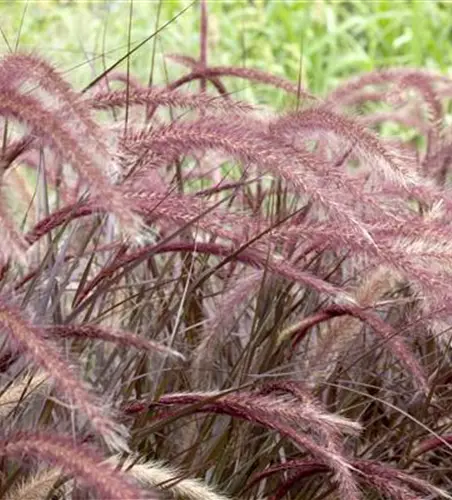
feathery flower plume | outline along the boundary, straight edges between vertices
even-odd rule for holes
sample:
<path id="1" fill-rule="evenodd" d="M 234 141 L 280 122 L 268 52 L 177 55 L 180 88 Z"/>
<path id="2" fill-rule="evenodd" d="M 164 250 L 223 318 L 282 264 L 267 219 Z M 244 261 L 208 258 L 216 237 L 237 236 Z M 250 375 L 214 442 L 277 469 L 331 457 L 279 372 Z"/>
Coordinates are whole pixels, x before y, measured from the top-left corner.
<path id="1" fill-rule="evenodd" d="M 133 215 L 117 189 L 111 185 L 107 175 L 102 170 L 104 165 L 112 158 L 98 126 L 89 116 L 89 108 L 84 108 L 76 99 L 76 95 L 60 77 L 50 68 L 45 66 L 39 74 L 44 73 L 46 77 L 41 77 L 38 81 L 49 93 L 51 98 L 53 91 L 62 103 L 52 107 L 50 102 L 43 102 L 29 94 L 19 92 L 15 86 L 4 84 L 0 89 L 0 112 L 3 116 L 15 119 L 29 126 L 32 134 L 40 138 L 43 143 L 55 149 L 63 159 L 74 166 L 89 183 L 95 193 L 102 194 L 106 206 L 117 216 L 127 230 L 133 231 L 137 229 L 138 219 Z M 22 60 L 29 61 L 27 56 L 15 55 L 0 62 L 0 75 L 5 75 L 4 81 L 26 78 L 27 73 L 19 64 Z M 33 63 L 24 63 L 26 68 Z M 41 68 L 38 60 L 36 67 Z"/>
<path id="2" fill-rule="evenodd" d="M 34 138 L 30 136 L 25 136 L 19 139 L 16 139 L 7 144 L 5 148 L 0 153 L 0 172 L 4 172 L 8 170 L 15 161 L 25 153 L 26 153 L 34 149 Z"/>
<path id="3" fill-rule="evenodd" d="M 160 397 L 158 401 L 144 404 L 140 402 L 130 404 L 125 406 L 124 411 L 131 414 L 142 411 L 147 408 L 172 407 L 176 405 L 194 405 L 193 412 L 221 414 L 248 421 L 276 431 L 290 439 L 296 444 L 306 450 L 334 471 L 339 490 L 344 498 L 355 499 L 359 498 L 357 487 L 352 475 L 349 463 L 338 447 L 335 432 L 331 432 L 331 422 L 309 401 L 300 402 L 292 397 L 279 397 L 262 395 L 258 393 L 249 393 L 227 394 L 222 396 L 220 392 L 194 393 L 167 394 Z M 325 445 L 319 444 L 310 435 L 306 435 L 303 426 L 307 426 L 311 432 L 320 434 L 326 441 Z M 334 420 L 333 428 L 337 428 L 339 421 Z"/>
<path id="4" fill-rule="evenodd" d="M 83 445 L 75 444 L 73 438 L 54 434 L 24 432 L 14 434 L 0 441 L 0 454 L 6 457 L 15 457 L 20 458 L 24 456 L 44 460 L 61 469 L 64 473 L 69 474 L 85 485 L 95 490 L 99 498 L 106 500 L 143 499 L 153 499 L 158 500 L 158 496 L 148 493 L 133 485 L 125 474 L 104 463 L 103 458 L 94 448 Z"/>
<path id="5" fill-rule="evenodd" d="M 130 106 L 151 106 L 156 107 L 161 106 L 187 108 L 211 111 L 216 111 L 240 114 L 254 110 L 252 105 L 239 101 L 226 100 L 213 96 L 191 93 L 184 93 L 180 91 L 163 88 L 137 88 L 131 87 L 128 93 L 124 90 L 99 91 L 92 95 L 87 101 L 87 105 L 97 110 L 101 110 Z"/>
<path id="6" fill-rule="evenodd" d="M 67 362 L 61 357 L 57 350 L 49 340 L 45 338 L 45 332 L 24 319 L 21 312 L 9 305 L 2 299 L 0 303 L 0 329 L 7 334 L 13 346 L 17 345 L 38 367 L 48 373 L 60 391 L 79 409 L 88 417 L 91 426 L 96 429 L 112 448 L 118 450 L 127 449 L 125 438 L 126 433 L 124 429 L 113 421 L 99 402 L 87 389 L 83 383 L 68 366 Z"/>
<path id="7" fill-rule="evenodd" d="M 358 121 L 335 112 L 325 106 L 308 108 L 304 111 L 292 113 L 278 120 L 271 127 L 272 132 L 284 135 L 292 135 L 301 131 L 311 134 L 316 131 L 325 134 L 331 134 L 346 141 L 349 146 L 353 148 L 353 152 L 360 155 L 365 163 L 378 164 L 383 179 L 390 181 L 403 188 L 413 184 L 421 184 L 421 180 L 414 167 L 409 165 L 398 155 L 392 151 L 370 131 L 361 125 Z"/>
<path id="8" fill-rule="evenodd" d="M 14 488 L 12 492 L 6 495 L 5 500 L 47 500 L 47 499 L 52 491 L 56 482 L 61 476 L 61 471 L 57 469 L 46 469 L 39 472 L 28 478 L 19 485 Z"/>
<path id="9" fill-rule="evenodd" d="M 436 437 L 427 438 L 417 445 L 417 446 L 413 451 L 411 455 L 413 458 L 418 456 L 436 449 L 444 447 L 449 448 L 449 450 L 452 450 L 452 434 L 446 434 L 448 435 L 443 435 Z"/>
<path id="10" fill-rule="evenodd" d="M 220 118 L 204 117 L 199 120 L 187 122 L 175 122 L 168 126 L 155 129 L 143 134 L 138 134 L 124 138 L 121 145 L 125 156 L 139 160 L 145 169 L 154 169 L 169 165 L 181 156 L 196 152 L 203 152 L 210 149 L 223 151 L 247 165 L 254 164 L 265 172 L 270 172 L 287 181 L 299 195 L 309 195 L 329 212 L 333 218 L 348 226 L 347 230 L 366 235 L 370 239 L 364 224 L 357 218 L 356 211 L 352 211 L 338 191 L 330 188 L 334 181 L 346 186 L 354 193 L 358 193 L 352 182 L 332 170 L 330 182 L 325 183 L 326 166 L 312 153 L 307 150 L 297 149 L 275 137 L 275 133 L 269 133 L 265 123 L 248 119 L 231 119 L 226 122 Z"/>
<path id="11" fill-rule="evenodd" d="M 151 487 L 158 489 L 169 490 L 174 496 L 181 497 L 188 500 L 227 500 L 227 497 L 219 493 L 199 479 L 187 478 L 185 474 L 173 467 L 168 466 L 161 462 L 155 461 L 148 461 L 130 456 L 124 462 L 119 455 L 111 458 L 107 462 L 116 465 L 121 464 L 122 469 L 144 486 Z"/>
<path id="12" fill-rule="evenodd" d="M 361 103 L 366 97 L 365 93 L 361 92 L 361 88 L 371 85 L 391 85 L 394 89 L 383 91 L 379 94 L 378 100 L 390 103 L 395 99 L 399 101 L 404 90 L 413 89 L 419 94 L 427 109 L 428 128 L 426 132 L 427 138 L 427 150 L 424 162 L 425 166 L 430 157 L 436 153 L 439 147 L 442 133 L 443 115 L 443 110 L 438 91 L 435 86 L 440 80 L 439 76 L 417 69 L 393 68 L 393 69 L 371 72 L 348 82 L 343 86 L 336 89 L 329 97 L 328 101 L 333 103 L 340 102 L 356 103 L 358 99 Z"/>
<path id="13" fill-rule="evenodd" d="M 29 90 L 25 88 L 23 94 L 25 95 L 33 93 L 40 94 L 42 90 L 46 91 L 45 102 L 47 108 L 52 109 L 52 100 L 56 100 L 58 112 L 63 123 L 65 119 L 71 121 L 72 129 L 85 144 L 90 140 L 94 140 L 96 147 L 104 158 L 108 158 L 108 147 L 106 139 L 99 126 L 90 115 L 90 110 L 80 98 L 78 93 L 74 91 L 69 83 L 65 81 L 55 68 L 43 59 L 31 54 L 16 52 L 4 56 L 0 61 L 0 75 L 3 75 L 2 86 L 11 90 L 20 89 L 27 83 L 37 85 Z"/>
<path id="14" fill-rule="evenodd" d="M 353 306 L 340 306 L 332 305 L 327 308 L 327 316 L 322 318 L 318 318 L 319 322 L 332 317 L 341 315 L 341 313 L 346 311 L 351 316 L 358 319 L 363 322 L 368 324 L 383 340 L 388 346 L 390 351 L 402 362 L 405 367 L 412 375 L 417 384 L 422 391 L 428 395 L 429 389 L 426 377 L 424 371 L 416 358 L 402 339 L 398 337 L 397 332 L 392 328 L 390 324 L 385 322 L 375 313 L 364 308 L 360 308 Z M 330 342 L 332 338 L 327 338 L 326 345 Z M 329 312 L 333 313 L 328 317 Z"/>

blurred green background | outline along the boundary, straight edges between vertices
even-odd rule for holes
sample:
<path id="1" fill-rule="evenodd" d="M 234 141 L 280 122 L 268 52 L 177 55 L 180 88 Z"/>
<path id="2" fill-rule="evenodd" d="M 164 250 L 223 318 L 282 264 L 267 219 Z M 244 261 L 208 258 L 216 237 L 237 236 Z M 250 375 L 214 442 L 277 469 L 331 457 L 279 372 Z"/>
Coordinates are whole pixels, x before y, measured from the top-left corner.
<path id="1" fill-rule="evenodd" d="M 452 3 L 429 0 L 422 1 L 394 0 L 329 1 L 251 0 L 232 1 L 209 0 L 209 65 L 237 65 L 259 68 L 296 80 L 301 70 L 302 82 L 314 92 L 322 94 L 342 80 L 356 73 L 386 66 L 417 66 L 452 73 Z M 180 53 L 197 57 L 199 50 L 199 3 L 182 0 L 135 0 L 132 5 L 129 0 L 81 1 L 16 1 L 0 2 L 1 51 L 21 49 L 39 52 L 62 69 L 77 88 L 86 84 L 97 74 L 127 52 L 130 15 L 132 16 L 131 39 L 136 44 L 191 4 L 187 11 L 158 35 L 155 48 L 154 81 L 161 83 L 180 74 L 186 70 L 162 57 L 164 53 Z M 145 83 L 149 78 L 154 41 L 151 40 L 131 57 L 131 70 Z M 250 86 L 243 81 L 234 89 L 252 93 Z"/>

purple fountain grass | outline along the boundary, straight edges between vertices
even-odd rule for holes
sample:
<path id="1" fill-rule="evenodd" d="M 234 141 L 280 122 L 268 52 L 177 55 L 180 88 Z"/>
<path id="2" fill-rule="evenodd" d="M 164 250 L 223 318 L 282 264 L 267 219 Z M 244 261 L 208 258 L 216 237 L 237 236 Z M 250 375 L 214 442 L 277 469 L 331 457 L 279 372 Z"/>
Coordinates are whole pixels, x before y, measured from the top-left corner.
<path id="1" fill-rule="evenodd" d="M 403 363 L 406 368 L 413 376 L 419 388 L 427 394 L 429 392 L 427 380 L 419 363 L 404 342 L 397 336 L 397 331 L 370 310 L 345 305 L 343 306 L 333 305 L 328 307 L 325 311 L 320 312 L 312 317 L 306 319 L 306 323 L 303 323 L 297 332 L 297 336 L 294 341 L 295 346 L 302 338 L 304 333 L 303 329 L 308 328 L 325 320 L 346 314 L 358 319 L 372 328 L 377 335 L 381 336 L 384 342 L 388 344 L 389 350 Z"/>
<path id="2" fill-rule="evenodd" d="M 447 434 L 436 437 L 431 437 L 424 440 L 412 451 L 411 457 L 414 458 L 419 456 L 425 453 L 444 447 L 451 449 L 452 447 L 452 434 Z"/>
<path id="3" fill-rule="evenodd" d="M 394 268 L 407 272 L 409 277 L 424 283 L 427 288 L 431 288 L 433 275 L 432 258 L 436 259 L 440 259 L 441 264 L 440 271 L 444 268 L 444 263 L 448 261 L 447 246 L 443 246 L 440 239 L 435 246 L 427 243 L 423 243 L 421 239 L 415 240 L 410 244 L 409 240 L 404 240 L 399 238 L 390 243 L 396 243 L 398 247 L 386 247 L 369 245 L 367 240 L 364 237 L 361 244 L 366 252 L 378 257 L 378 248 L 385 251 L 381 254 L 382 258 L 386 254 L 390 264 L 395 264 Z M 150 213 L 155 216 L 156 212 L 164 215 L 168 214 L 173 221 L 177 221 L 177 215 L 179 212 L 170 197 L 153 195 L 156 200 L 155 208 L 151 208 Z M 53 227 L 65 221 L 64 215 L 70 214 L 70 209 L 63 209 L 58 219 L 54 219 L 54 223 L 47 227 L 45 222 L 41 222 L 40 229 L 36 228 L 33 232 L 33 236 L 27 236 L 30 242 L 35 241 L 39 236 L 45 234 Z M 215 222 L 216 214 L 210 218 L 205 219 L 201 225 L 211 230 L 217 228 L 216 234 L 228 237 L 232 234 L 224 231 L 224 226 Z M 418 265 L 422 262 L 416 260 L 414 265 L 410 256 L 412 250 L 416 250 L 419 255 L 419 249 L 423 252 L 428 266 L 423 269 Z M 288 269 L 284 270 L 282 265 L 278 265 L 276 271 L 283 275 L 295 277 L 296 272 Z M 329 233 L 327 228 L 321 228 L 319 231 L 320 236 L 324 241 L 327 234 L 329 234 L 330 242 L 335 233 Z M 303 233 L 300 226 L 292 228 L 295 240 L 299 240 Z M 187 202 L 185 201 L 180 204 L 180 213 L 183 213 L 185 207 L 183 222 L 187 222 Z M 345 244 L 357 248 L 358 241 L 354 235 L 353 238 L 345 239 Z M 318 290 L 328 291 L 322 283 L 313 281 L 309 277 L 310 281 L 305 282 L 316 287 L 321 286 Z M 91 213 L 85 206 L 78 209 L 72 214 L 83 215 Z M 290 238 L 291 230 L 290 227 L 288 230 L 284 229 L 278 232 L 286 239 Z M 403 235 L 404 229 L 402 226 L 396 226 L 393 231 Z M 309 226 L 307 235 L 312 241 L 313 233 L 313 226 Z M 437 283 L 438 287 L 443 282 L 447 285 L 444 278 L 437 274 L 437 279 L 442 279 Z M 149 195 L 141 204 L 147 208 L 149 204 Z M 381 236 L 373 236 L 374 241 L 383 241 Z M 341 234 L 337 233 L 343 242 L 346 233 Z M 278 238 L 278 233 L 276 229 L 271 237 Z M 134 192 L 133 197 L 139 199 L 138 193 Z M 229 213 L 225 221 L 231 220 L 231 216 Z M 443 293 L 446 288 L 443 287 L 438 289 Z M 199 212 L 194 212 L 192 217 L 199 215 Z M 417 223 L 417 236 L 419 236 L 419 226 Z M 299 274 L 300 279 L 307 279 L 307 274 L 304 278 Z M 390 229 L 386 229 L 387 234 L 390 235 Z M 240 217 L 236 217 L 236 221 L 240 222 Z M 403 254 L 409 250 L 406 258 Z M 329 287 L 329 292 L 333 292 L 333 288 Z M 164 208 L 168 202 L 168 209 Z M 432 241 L 430 237 L 425 241 Z M 445 255 L 442 262 L 441 255 Z M 266 261 L 262 256 L 262 262 Z M 442 253 L 438 252 L 443 248 Z M 59 214 L 54 214 L 53 218 Z M 373 234 L 372 230 L 369 234 Z M 236 232 L 233 236 L 237 236 Z M 158 202 L 159 199 L 163 201 Z"/>
<path id="4" fill-rule="evenodd" d="M 159 499 L 158 495 L 147 492 L 137 486 L 122 472 L 104 463 L 102 455 L 91 446 L 76 444 L 71 436 L 63 436 L 51 433 L 16 432 L 0 441 L 0 454 L 7 458 L 12 457 L 16 458 L 29 457 L 47 461 L 72 476 L 86 486 L 95 490 L 99 498 L 106 500 L 143 499 Z"/>
<path id="5" fill-rule="evenodd" d="M 5 120 L 0 158 L 2 190 L 0 204 L 0 326 L 4 339 L 0 355 L 2 386 L 20 387 L 31 365 L 45 373 L 69 406 L 59 405 L 49 391 L 9 403 L 4 422 L 0 495 L 8 494 L 34 472 L 27 458 L 49 462 L 99 498 L 139 498 L 147 496 L 124 474 L 105 464 L 107 457 L 80 443 L 84 439 L 128 452 L 114 458 L 120 467 L 140 470 L 142 464 L 166 464 L 224 492 L 228 498 L 324 498 L 357 499 L 368 495 L 403 500 L 450 497 L 447 471 L 450 467 L 450 339 L 452 266 L 450 169 L 452 153 L 448 122 L 452 80 L 423 70 L 399 68 L 375 71 L 344 82 L 322 100 L 293 82 L 263 70 L 215 65 L 208 49 L 208 31 L 216 12 L 200 0 L 199 54 L 169 56 L 169 60 L 184 66 L 182 77 L 158 87 L 141 83 L 129 70 L 132 49 L 79 93 L 43 58 L 28 54 L 10 54 L 0 60 L 0 112 Z M 232 78 L 270 87 L 268 96 L 289 94 L 284 114 L 236 100 L 228 90 Z M 200 82 L 193 93 L 178 88 L 191 81 Z M 29 173 L 40 178 L 33 195 Z M 110 71 L 126 61 L 126 73 Z M 71 438 L 50 432 L 71 429 Z M 26 457 L 20 468 L 8 462 Z M 12 293 L 18 308 L 5 298 Z M 38 432 L 20 433 L 34 425 Z M 27 254 L 21 266 L 12 263 Z M 36 201 L 34 211 L 25 205 Z M 295 107 L 295 96 L 304 101 Z"/>
<path id="6" fill-rule="evenodd" d="M 357 121 L 334 112 L 324 106 L 320 106 L 291 114 L 278 120 L 271 128 L 274 133 L 292 135 L 299 131 L 310 135 L 314 133 L 331 134 L 343 140 L 353 148 L 354 153 L 359 154 L 365 163 L 370 162 L 379 166 L 382 177 L 402 187 L 412 184 L 421 184 L 421 180 L 415 169 L 415 166 L 406 165 L 402 158 L 388 148 L 371 132 L 361 125 Z"/>
<path id="7" fill-rule="evenodd" d="M 337 438 L 343 433 L 348 433 L 356 436 L 362 429 L 360 424 L 337 415 L 326 411 L 322 404 L 317 400 L 313 396 L 305 383 L 294 380 L 277 379 L 260 385 L 256 388 L 256 392 L 266 396 L 271 395 L 284 394 L 289 395 L 301 404 L 305 405 L 305 410 L 312 413 L 311 421 L 321 420 L 323 425 L 326 439 Z M 290 418 L 288 414 L 285 418 Z"/>
<path id="8" fill-rule="evenodd" d="M 443 122 L 443 107 L 441 101 L 434 88 L 430 79 L 424 75 L 417 72 L 414 72 L 401 77 L 398 83 L 402 90 L 409 88 L 415 88 L 421 96 L 427 107 L 427 116 L 429 124 L 430 124 L 436 140 L 440 139 Z"/>
<path id="9" fill-rule="evenodd" d="M 102 208 L 91 203 L 74 203 L 76 204 L 66 206 L 56 211 L 39 221 L 25 236 L 25 238 L 29 245 L 32 245 L 44 236 L 49 233 L 54 229 L 69 221 L 82 217 L 98 213 L 103 213 Z"/>
<path id="10" fill-rule="evenodd" d="M 427 165 L 431 156 L 436 154 L 442 143 L 444 116 L 441 98 L 435 85 L 440 78 L 436 75 L 419 70 L 395 68 L 388 70 L 372 72 L 335 90 L 329 97 L 328 101 L 334 103 L 344 100 L 354 104 L 361 103 L 369 97 L 384 102 L 400 101 L 400 94 L 407 89 L 415 89 L 426 106 L 426 125 L 427 129 L 424 133 L 427 139 L 427 148 L 423 165 Z M 392 85 L 392 90 L 382 91 L 379 96 L 366 96 L 361 90 L 367 86 L 377 84 Z"/>
<path id="11" fill-rule="evenodd" d="M 377 491 L 395 500 L 414 500 L 419 498 L 418 493 L 431 494 L 444 498 L 451 498 L 446 492 L 424 481 L 411 476 L 401 471 L 376 462 L 361 460 L 356 460 L 352 462 L 355 470 L 357 479 L 361 482 L 373 488 Z M 260 473 L 254 476 L 248 486 L 249 488 L 270 476 L 282 472 L 290 473 L 290 477 L 280 485 L 276 494 L 273 498 L 276 499 L 284 497 L 290 489 L 305 478 L 315 474 L 328 472 L 328 468 L 324 465 L 315 461 L 301 460 L 290 460 L 283 464 L 272 466 Z"/>
<path id="12" fill-rule="evenodd" d="M 196 412 L 226 415 L 248 421 L 270 429 L 275 430 L 315 456 L 334 471 L 339 490 L 344 498 L 359 499 L 358 490 L 354 480 L 347 460 L 338 447 L 335 436 L 330 431 L 331 422 L 306 400 L 302 405 L 297 399 L 262 395 L 254 393 L 244 393 L 221 395 L 221 393 L 185 393 L 162 395 L 157 402 L 145 403 L 137 402 L 126 405 L 124 411 L 130 415 L 152 407 L 182 405 L 195 405 L 192 410 Z M 325 446 L 321 446 L 304 434 L 298 425 L 302 422 L 310 427 L 318 429 L 327 442 Z M 334 424 L 334 428 L 339 424 L 339 420 Z"/>
<path id="13" fill-rule="evenodd" d="M 295 150 L 289 145 L 282 144 L 266 131 L 265 125 L 254 120 L 230 120 L 226 123 L 220 119 L 207 117 L 193 122 L 176 122 L 147 134 L 141 134 L 123 141 L 124 154 L 138 159 L 149 168 L 157 168 L 167 165 L 182 155 L 192 152 L 213 149 L 222 150 L 246 164 L 251 163 L 288 181 L 298 194 L 307 194 L 324 206 L 337 219 L 350 226 L 350 230 L 366 234 L 365 226 L 358 220 L 356 212 L 352 212 L 345 202 L 344 197 L 340 198 L 337 191 L 331 189 L 324 176 L 319 175 L 319 161 L 315 155 L 299 149 Z M 351 181 L 333 171 L 330 174 L 332 182 L 337 181 L 342 183 L 358 194 Z"/>
<path id="14" fill-rule="evenodd" d="M 117 425 L 109 416 L 106 408 L 103 408 L 99 401 L 88 389 L 85 383 L 81 381 L 65 360 L 60 355 L 58 351 L 46 337 L 45 332 L 25 319 L 20 311 L 8 304 L 2 299 L 0 303 L 0 325 L 4 333 L 8 336 L 13 348 L 17 347 L 28 357 L 30 361 L 49 374 L 59 390 L 81 411 L 88 417 L 91 426 L 99 432 L 113 449 L 127 449 L 125 440 L 126 430 Z"/>
<path id="15" fill-rule="evenodd" d="M 102 192 L 104 201 L 108 207 L 124 221 L 130 222 L 128 215 L 127 204 L 111 185 L 108 179 L 93 162 L 91 156 L 87 154 L 77 139 L 67 130 L 67 126 L 63 123 L 52 113 L 43 108 L 39 102 L 33 98 L 28 96 L 18 95 L 14 92 L 3 92 L 0 111 L 5 115 L 28 124 L 36 135 L 40 137 L 42 141 L 55 149 L 65 159 L 80 169 L 80 173 L 88 179 L 94 188 L 94 192 Z M 104 195 L 109 192 L 109 196 Z"/>
<path id="16" fill-rule="evenodd" d="M 441 146 L 438 149 L 435 154 L 431 154 L 429 158 L 425 160 L 425 168 L 436 181 L 439 186 L 444 186 L 446 182 L 447 178 L 447 174 L 451 164 L 451 158 L 452 148 L 450 142 L 445 140 Z"/>
<path id="17" fill-rule="evenodd" d="M 156 220 L 166 220 L 178 225 L 184 225 L 190 222 L 196 223 L 200 229 L 237 244 L 242 242 L 247 233 L 259 230 L 259 218 L 251 219 L 239 214 L 226 211 L 215 210 L 215 206 L 211 207 L 192 196 L 182 196 L 166 192 L 150 191 L 144 183 L 139 191 L 137 188 L 131 189 L 126 185 L 122 191 L 124 198 L 130 201 L 136 211 L 150 223 Z M 91 200 L 68 205 L 54 212 L 40 221 L 25 237 L 30 245 L 34 243 L 55 228 L 68 221 L 94 214 L 106 213 L 102 201 L 95 198 Z"/>
<path id="18" fill-rule="evenodd" d="M 403 223 L 393 224 L 389 223 L 369 225 L 365 227 L 376 245 L 370 245 L 368 239 L 348 234 L 344 231 L 340 232 L 330 224 L 311 224 L 277 229 L 273 230 L 273 237 L 291 243 L 304 238 L 312 244 L 320 245 L 337 250 L 346 247 L 353 249 L 355 256 L 365 256 L 369 257 L 368 270 L 384 265 L 393 269 L 395 273 L 400 274 L 419 286 L 425 296 L 440 297 L 448 297 L 452 291 L 450 287 L 449 276 L 451 269 L 450 246 L 446 235 L 448 228 L 438 223 L 424 221 L 419 217 L 413 216 L 405 219 Z"/>
<path id="19" fill-rule="evenodd" d="M 79 139 L 84 142 L 84 147 L 88 148 L 88 141 L 93 141 L 95 145 L 91 152 L 93 155 L 97 153 L 105 159 L 110 155 L 109 148 L 106 138 L 99 124 L 91 118 L 90 110 L 71 87 L 48 62 L 32 54 L 20 53 L 6 55 L 0 62 L 0 74 L 4 75 L 5 88 L 13 91 L 25 86 L 20 95 L 34 95 L 44 101 L 46 108 L 58 112 L 61 125 L 66 121 L 71 121 L 71 132 L 75 132 Z M 41 96 L 43 90 L 47 94 Z M 34 85 L 29 90 L 28 85 Z"/>
<path id="20" fill-rule="evenodd" d="M 325 281 L 318 278 L 310 272 L 300 270 L 287 264 L 281 259 L 269 260 L 267 254 L 256 250 L 244 249 L 238 252 L 233 248 L 221 244 L 197 242 L 174 242 L 172 243 L 151 245 L 142 247 L 131 254 L 126 254 L 108 267 L 103 268 L 101 272 L 87 285 L 79 297 L 81 301 L 94 287 L 98 286 L 101 281 L 113 275 L 117 270 L 146 256 L 163 253 L 176 252 L 184 252 L 205 253 L 210 255 L 221 256 L 227 258 L 233 255 L 234 260 L 255 267 L 262 269 L 266 269 L 274 274 L 290 280 L 296 281 L 306 286 L 311 287 L 320 292 L 336 297 L 342 301 L 354 301 L 352 297 L 347 295 L 344 291 Z"/>
<path id="21" fill-rule="evenodd" d="M 404 111 L 397 112 L 393 111 L 382 111 L 380 112 L 376 112 L 363 116 L 360 121 L 368 127 L 372 127 L 389 122 L 393 122 L 406 127 L 414 129 L 423 135 L 427 135 L 431 128 L 420 118 Z"/>
<path id="22" fill-rule="evenodd" d="M 100 166 L 111 156 L 99 126 L 89 117 L 89 109 L 81 105 L 78 97 L 62 79 L 44 63 L 29 56 L 15 55 L 4 59 L 0 64 L 0 75 L 6 75 L 3 80 L 7 83 L 1 89 L 2 100 L 0 111 L 4 116 L 26 124 L 41 141 L 57 151 L 60 156 L 74 166 L 90 184 L 94 192 L 101 193 L 109 209 L 118 216 L 126 229 L 132 230 L 137 227 L 137 219 L 128 208 L 127 204 L 113 187 L 107 176 Z M 63 102 L 52 106 L 28 94 L 18 92 L 15 79 L 35 78 L 38 73 L 38 83 L 49 92 L 50 96 Z M 31 67 L 31 75 L 26 72 Z M 72 126 L 68 128 L 68 121 Z"/>
<path id="23" fill-rule="evenodd" d="M 299 271 L 278 260 L 273 264 L 263 252 L 260 256 L 258 250 L 245 250 L 236 255 L 236 259 L 252 265 L 257 265 L 263 268 L 267 267 L 273 272 L 290 279 L 299 281 L 322 292 L 335 295 L 342 298 L 346 297 L 343 292 L 322 281 L 317 279 L 309 273 Z M 112 275 L 115 270 L 147 254 L 174 251 L 191 251 L 204 252 L 227 257 L 233 250 L 227 247 L 223 247 L 216 244 L 194 243 L 190 244 L 184 243 L 173 243 L 165 245 L 153 245 L 140 249 L 117 262 L 109 269 L 104 269 L 84 291 L 83 295 L 79 297 L 79 301 L 105 277 Z M 392 345 L 394 352 L 414 374 L 421 386 L 425 387 L 425 381 L 417 364 L 413 358 L 384 323 L 379 321 L 370 313 L 357 308 L 351 314 L 367 322 Z M 426 279 L 431 284 L 431 272 Z M 417 267 L 414 272 L 420 272 Z"/>
<path id="24" fill-rule="evenodd" d="M 39 95 L 42 90 L 47 91 L 48 105 L 54 98 L 61 103 L 60 111 L 74 115 L 79 119 L 76 128 L 80 134 L 89 132 L 98 142 L 98 147 L 106 147 L 106 143 L 99 126 L 90 116 L 89 109 L 80 101 L 78 93 L 73 90 L 69 83 L 61 77 L 54 67 L 41 58 L 31 54 L 21 53 L 16 53 L 5 55 L 0 61 L 0 73 L 3 77 L 2 84 L 3 89 L 17 90 L 24 87 L 22 94 L 30 95 L 34 92 Z M 35 87 L 27 88 L 27 84 L 34 84 Z"/>

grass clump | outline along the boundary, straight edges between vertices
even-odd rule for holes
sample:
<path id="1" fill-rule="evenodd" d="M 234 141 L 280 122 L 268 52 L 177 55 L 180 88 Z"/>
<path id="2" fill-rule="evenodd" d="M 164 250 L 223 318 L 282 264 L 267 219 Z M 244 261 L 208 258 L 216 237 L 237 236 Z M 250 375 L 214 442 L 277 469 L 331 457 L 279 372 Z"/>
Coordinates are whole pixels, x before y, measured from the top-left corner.
<path id="1" fill-rule="evenodd" d="M 270 499 L 451 498 L 450 345 L 452 274 L 450 167 L 452 162 L 448 112 L 452 80 L 439 72 L 410 68 L 376 69 L 346 80 L 322 96 L 307 89 L 301 80 L 290 80 L 258 68 L 209 64 L 209 5 L 201 1 L 199 58 L 175 53 L 168 59 L 186 66 L 186 72 L 164 84 L 155 85 L 118 68 L 132 50 L 78 91 L 48 62 L 38 55 L 14 50 L 0 60 L 0 111 L 2 118 L 0 225 L 0 418 L 1 498 L 106 498 Z M 229 90 L 237 79 L 287 97 L 284 109 L 248 103 Z"/>

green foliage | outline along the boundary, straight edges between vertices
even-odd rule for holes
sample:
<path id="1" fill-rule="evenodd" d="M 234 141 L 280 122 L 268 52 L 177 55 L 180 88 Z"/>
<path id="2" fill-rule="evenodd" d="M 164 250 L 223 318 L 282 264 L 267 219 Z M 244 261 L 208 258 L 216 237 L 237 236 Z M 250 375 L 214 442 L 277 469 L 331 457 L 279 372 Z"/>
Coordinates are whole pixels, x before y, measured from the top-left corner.
<path id="1" fill-rule="evenodd" d="M 447 72 L 452 65 L 452 52 L 445 49 L 452 38 L 449 22 L 452 6 L 449 2 L 385 1 L 356 0 L 352 2 L 319 0 L 307 1 L 244 1 L 214 2 L 209 3 L 210 65 L 238 65 L 264 69 L 296 81 L 298 78 L 302 53 L 302 82 L 315 93 L 323 93 L 351 74 L 389 66 L 408 66 L 423 67 Z M 20 39 L 20 47 L 44 53 L 59 67 L 70 71 L 70 78 L 75 85 L 84 85 L 96 74 L 126 51 L 130 2 L 105 0 L 72 2 L 44 1 L 2 3 L 0 7 L 3 32 L 11 47 L 15 44 L 23 13 L 26 8 Z M 162 54 L 176 52 L 191 55 L 197 54 L 199 42 L 199 19 L 197 5 L 195 1 L 190 9 L 158 35 L 155 75 L 158 81 L 165 82 L 165 65 Z M 160 27 L 193 2 L 182 0 L 146 1 L 134 1 L 133 6 L 132 40 L 138 42 L 154 31 L 160 8 Z M 148 81 L 152 47 L 151 41 L 131 58 L 133 72 L 144 81 Z M 242 97 L 252 97 L 252 90 L 243 85 L 236 88 L 243 90 Z M 8 50 L 4 39 L 2 51 Z M 167 68 L 171 76 L 175 70 Z"/>

